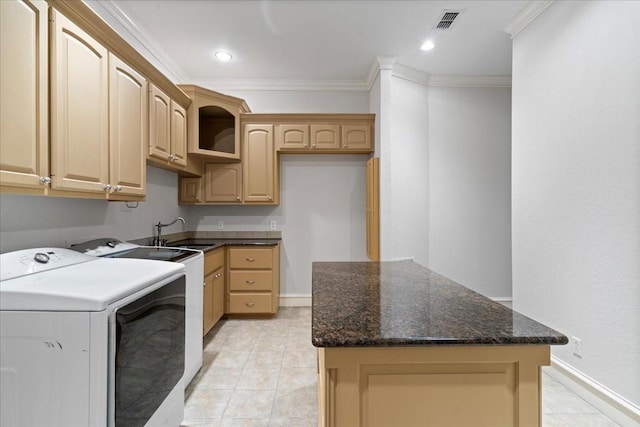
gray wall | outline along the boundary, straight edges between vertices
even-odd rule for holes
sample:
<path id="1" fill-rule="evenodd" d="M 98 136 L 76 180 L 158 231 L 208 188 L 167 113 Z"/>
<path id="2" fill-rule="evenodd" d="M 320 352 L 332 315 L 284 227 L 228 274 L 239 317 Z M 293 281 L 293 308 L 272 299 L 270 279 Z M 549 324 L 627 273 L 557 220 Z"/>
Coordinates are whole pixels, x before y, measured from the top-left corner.
<path id="1" fill-rule="evenodd" d="M 556 2 L 514 38 L 513 90 L 513 284 L 515 309 L 582 341 L 582 357 L 572 354 L 572 345 L 553 347 L 551 354 L 589 378 L 640 407 L 640 258 L 640 77 L 640 51 L 639 46 L 640 2 Z"/>
<path id="2" fill-rule="evenodd" d="M 127 208 L 124 202 L 110 202 L 98 200 L 0 194 L 0 252 L 4 252 L 41 246 L 66 247 L 70 244 L 99 237 L 114 237 L 124 240 L 128 240 L 150 236 L 154 233 L 153 225 L 159 221 L 167 222 L 186 214 L 186 210 L 177 205 L 177 177 L 175 173 L 152 167 L 147 167 L 147 196 L 145 202 L 140 202 L 137 209 Z M 166 233 L 179 232 L 186 228 L 179 223 L 165 230 Z"/>
<path id="3" fill-rule="evenodd" d="M 511 89 L 504 87 L 429 87 L 404 79 L 382 69 L 371 91 L 370 108 L 378 114 L 377 124 L 381 129 L 377 136 L 377 153 L 381 159 L 381 255 L 383 260 L 410 258 L 427 267 L 487 296 L 507 299 L 511 298 L 511 197 L 510 193 Z"/>
<path id="4" fill-rule="evenodd" d="M 431 269 L 487 296 L 505 298 L 511 297 L 511 122 L 511 88 L 477 88 L 431 87 L 429 95 L 429 252 L 429 265 Z"/>

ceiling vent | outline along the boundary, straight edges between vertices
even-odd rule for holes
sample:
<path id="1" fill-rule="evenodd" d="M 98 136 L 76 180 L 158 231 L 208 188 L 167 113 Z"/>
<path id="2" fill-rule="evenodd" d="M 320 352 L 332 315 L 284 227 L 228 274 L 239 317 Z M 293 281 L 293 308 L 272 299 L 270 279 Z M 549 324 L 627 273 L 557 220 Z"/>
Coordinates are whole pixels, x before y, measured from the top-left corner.
<path id="1" fill-rule="evenodd" d="M 444 9 L 441 13 L 437 22 L 435 29 L 442 30 L 447 30 L 451 29 L 456 22 L 459 17 L 465 10 L 456 10 Z"/>

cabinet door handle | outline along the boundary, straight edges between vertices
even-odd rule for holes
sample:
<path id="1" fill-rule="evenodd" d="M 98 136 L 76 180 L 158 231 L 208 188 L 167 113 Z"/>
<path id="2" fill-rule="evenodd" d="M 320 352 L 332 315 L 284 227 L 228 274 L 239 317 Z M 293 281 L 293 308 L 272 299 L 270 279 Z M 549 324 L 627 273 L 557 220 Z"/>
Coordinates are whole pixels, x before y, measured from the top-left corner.
<path id="1" fill-rule="evenodd" d="M 103 184 L 103 191 L 108 192 L 111 188 L 112 186 L 109 184 Z"/>
<path id="2" fill-rule="evenodd" d="M 221 276 L 221 274 L 220 273 L 216 273 L 214 276 L 214 278 L 220 278 Z"/>
<path id="3" fill-rule="evenodd" d="M 345 144 L 347 143 L 343 144 L 343 148 L 348 148 L 347 144 Z"/>
<path id="4" fill-rule="evenodd" d="M 43 185 L 50 185 L 52 181 L 53 180 L 49 177 L 40 177 L 39 182 Z"/>
<path id="5" fill-rule="evenodd" d="M 251 257 L 249 257 L 245 259 L 249 262 L 254 262 L 255 260 L 255 258 Z"/>
<path id="6" fill-rule="evenodd" d="M 246 306 L 250 307 L 254 307 L 255 303 L 251 302 L 248 302 L 247 301 Z"/>
<path id="7" fill-rule="evenodd" d="M 252 285 L 250 284 L 255 284 L 255 280 L 246 280 L 246 283 Z"/>
<path id="8" fill-rule="evenodd" d="M 237 201 L 240 201 L 240 197 L 238 195 L 236 198 Z"/>
<path id="9" fill-rule="evenodd" d="M 312 148 L 315 148 L 316 146 L 315 142 L 313 145 L 312 143 Z"/>
<path id="10" fill-rule="evenodd" d="M 272 196 L 268 196 L 268 200 L 271 201 L 272 200 Z"/>
<path id="11" fill-rule="evenodd" d="M 115 192 L 120 192 L 122 190 L 122 186 L 120 185 L 116 185 L 113 187 Z"/>

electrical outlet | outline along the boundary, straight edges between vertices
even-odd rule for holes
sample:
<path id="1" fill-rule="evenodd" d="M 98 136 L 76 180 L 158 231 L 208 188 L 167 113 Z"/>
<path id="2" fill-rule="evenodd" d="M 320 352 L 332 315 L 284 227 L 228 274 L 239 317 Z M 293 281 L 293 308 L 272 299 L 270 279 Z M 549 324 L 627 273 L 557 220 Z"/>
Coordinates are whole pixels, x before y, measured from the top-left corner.
<path id="1" fill-rule="evenodd" d="M 223 221 L 219 221 L 218 224 L 218 230 L 224 230 L 224 223 Z"/>
<path id="2" fill-rule="evenodd" d="M 276 230 L 277 228 L 277 222 L 275 220 L 271 220 L 270 223 L 270 230 Z"/>
<path id="3" fill-rule="evenodd" d="M 582 341 L 581 339 L 574 336 L 572 338 L 573 350 L 573 354 L 577 357 L 582 358 Z"/>

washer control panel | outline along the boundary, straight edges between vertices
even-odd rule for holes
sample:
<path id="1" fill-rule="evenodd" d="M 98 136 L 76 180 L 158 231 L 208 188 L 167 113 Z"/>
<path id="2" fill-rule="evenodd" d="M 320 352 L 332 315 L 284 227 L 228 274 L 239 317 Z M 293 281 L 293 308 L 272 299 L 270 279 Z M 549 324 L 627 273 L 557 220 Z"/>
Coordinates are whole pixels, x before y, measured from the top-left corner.
<path id="1" fill-rule="evenodd" d="M 61 248 L 35 248 L 0 254 L 0 281 L 8 280 L 27 275 L 62 267 L 94 260 L 98 259 L 72 250 Z"/>

